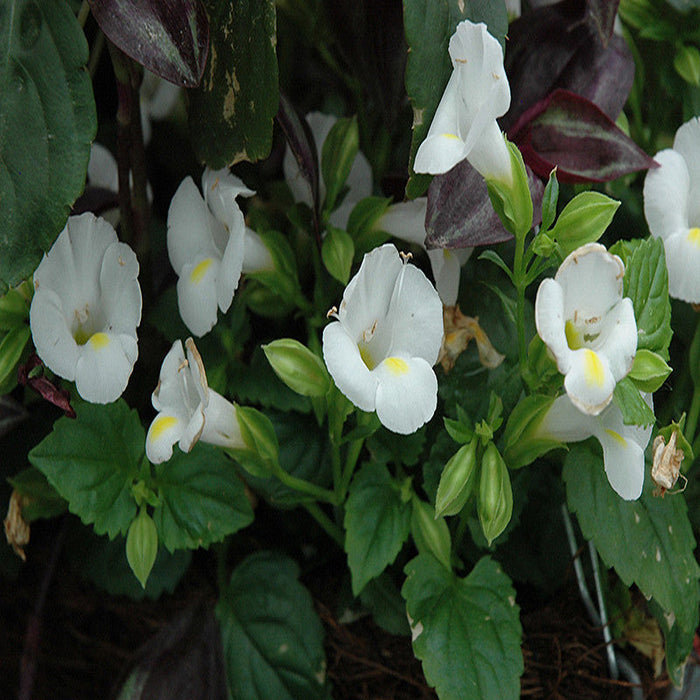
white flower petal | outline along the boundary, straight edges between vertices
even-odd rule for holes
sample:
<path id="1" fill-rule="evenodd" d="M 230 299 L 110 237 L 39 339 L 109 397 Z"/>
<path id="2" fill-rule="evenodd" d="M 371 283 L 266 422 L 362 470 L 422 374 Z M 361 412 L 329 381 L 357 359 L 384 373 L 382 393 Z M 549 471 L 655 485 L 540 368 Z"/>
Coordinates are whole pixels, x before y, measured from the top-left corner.
<path id="1" fill-rule="evenodd" d="M 659 168 L 650 169 L 645 178 L 643 192 L 645 218 L 652 236 L 664 238 L 689 228 L 689 204 L 690 178 L 687 164 L 681 154 L 671 149 L 667 149 L 656 154 L 653 158 L 660 164 Z"/>
<path id="2" fill-rule="evenodd" d="M 79 355 L 79 348 L 70 331 L 62 301 L 58 294 L 43 284 L 40 289 L 34 294 L 30 311 L 30 322 L 32 337 L 37 353 L 47 367 L 56 374 L 70 381 L 75 380 L 75 369 Z"/>
<path id="3" fill-rule="evenodd" d="M 674 139 L 673 150 L 679 152 L 686 162 L 690 177 L 689 206 L 689 220 L 694 227 L 700 225 L 700 119 L 694 117 L 682 125 L 677 131 Z"/>
<path id="4" fill-rule="evenodd" d="M 216 292 L 219 309 L 225 313 L 230 307 L 243 270 L 245 245 L 245 224 L 241 220 L 241 228 L 230 232 L 216 277 Z"/>
<path id="5" fill-rule="evenodd" d="M 474 144 L 470 149 L 467 156 L 472 167 L 486 179 L 499 181 L 511 185 L 513 180 L 511 156 L 504 136 L 495 119 L 485 124 Z M 474 126 L 470 132 L 470 136 L 476 133 Z"/>
<path id="6" fill-rule="evenodd" d="M 205 201 L 215 219 L 225 225 L 229 231 L 240 230 L 244 227 L 244 219 L 243 214 L 236 200 L 238 196 L 250 197 L 256 192 L 247 187 L 240 178 L 233 175 L 227 168 L 215 171 L 205 167 L 202 177 L 202 189 Z"/>
<path id="7" fill-rule="evenodd" d="M 342 324 L 336 321 L 328 325 L 323 331 L 323 354 L 325 363 L 337 387 L 354 405 L 365 411 L 374 411 L 377 386 L 378 382 L 363 361 L 356 342 L 348 333 Z"/>
<path id="8" fill-rule="evenodd" d="M 124 392 L 138 354 L 136 339 L 128 335 L 115 335 L 105 332 L 97 332 L 81 348 L 75 371 L 76 388 L 81 397 L 89 402 L 105 404 L 116 400 Z"/>
<path id="9" fill-rule="evenodd" d="M 694 304 L 700 303 L 700 228 L 693 228 L 688 230 L 681 231 L 664 239 L 665 250 L 669 281 L 669 296 Z"/>
<path id="10" fill-rule="evenodd" d="M 97 142 L 93 142 L 91 146 L 90 158 L 87 170 L 87 178 L 91 186 L 107 189 L 113 192 L 118 192 L 118 168 L 117 161 L 109 150 L 105 147 Z"/>
<path id="11" fill-rule="evenodd" d="M 443 132 L 430 135 L 420 144 L 414 163 L 414 172 L 419 173 L 442 174 L 447 172 L 467 157 L 467 152 L 461 139 L 455 134 L 451 132 Z"/>
<path id="12" fill-rule="evenodd" d="M 433 417 L 437 403 L 437 379 L 431 365 L 422 358 L 416 358 L 392 356 L 382 361 L 373 372 L 378 381 L 376 396 L 376 409 L 378 418 L 383 425 L 394 432 L 408 434 L 414 432 Z"/>
<path id="13" fill-rule="evenodd" d="M 611 487 L 625 500 L 635 500 L 641 495 L 644 478 L 644 449 L 632 439 L 611 428 L 601 427 L 596 436 L 603 447 L 605 470 Z"/>
<path id="14" fill-rule="evenodd" d="M 564 293 L 562 287 L 556 280 L 548 278 L 542 281 L 537 293 L 535 305 L 535 318 L 537 331 L 542 340 L 550 349 L 555 357 L 559 371 L 566 375 L 571 365 L 571 352 L 567 340 L 565 330 L 564 305 Z"/>
<path id="15" fill-rule="evenodd" d="M 183 322 L 194 335 L 201 337 L 210 331 L 216 323 L 218 306 L 217 279 L 221 265 L 218 259 L 211 257 L 196 257 L 193 263 L 184 265 L 177 283 L 178 306 Z"/>
<path id="16" fill-rule="evenodd" d="M 578 409 L 590 415 L 597 415 L 610 403 L 616 383 L 615 379 L 610 369 L 607 357 L 587 348 L 582 348 L 571 353 L 570 358 L 571 365 L 566 375 L 564 385 L 570 399 Z"/>
<path id="17" fill-rule="evenodd" d="M 468 250 L 467 259 L 473 249 L 465 249 L 458 251 L 445 249 L 429 250 L 428 253 L 436 284 L 436 289 L 441 300 L 445 306 L 453 306 L 457 303 L 463 256 L 457 255 Z"/>
<path id="18" fill-rule="evenodd" d="M 245 443 L 242 437 L 234 405 L 215 391 L 209 390 L 209 403 L 204 412 L 205 421 L 201 436 L 202 441 L 215 445 L 224 447 L 245 448 Z"/>
<path id="19" fill-rule="evenodd" d="M 601 347 L 604 351 L 611 371 L 616 381 L 622 379 L 631 371 L 637 347 L 638 336 L 633 304 L 630 298 L 623 298 L 607 314 L 600 325 L 601 331 L 598 343 L 592 343 L 591 348 Z"/>
<path id="20" fill-rule="evenodd" d="M 180 439 L 184 427 L 182 421 L 179 417 L 169 415 L 165 413 L 159 413 L 150 425 L 146 439 L 146 455 L 150 462 L 154 464 L 158 464 L 167 461 L 172 457 L 173 451 L 173 445 Z"/>
<path id="21" fill-rule="evenodd" d="M 375 228 L 390 234 L 395 237 L 420 246 L 425 250 L 425 240 L 426 236 L 425 223 L 427 204 L 427 197 L 420 197 L 413 200 L 390 205 L 375 225 Z"/>
<path id="22" fill-rule="evenodd" d="M 373 335 L 380 319 L 385 318 L 394 290 L 395 282 L 403 266 L 394 245 L 386 244 L 365 255 L 358 272 L 350 281 L 345 290 L 338 312 L 338 316 L 357 343 L 364 335 L 366 342 Z"/>
<path id="23" fill-rule="evenodd" d="M 421 271 L 413 265 L 404 264 L 396 281 L 388 312 L 391 324 L 390 344 L 387 353 L 404 357 L 420 357 L 427 361 L 430 367 L 436 362 L 442 342 L 444 329 L 442 315 L 442 303 L 438 294 L 433 286 Z"/>
<path id="24" fill-rule="evenodd" d="M 155 76 L 157 81 L 149 96 L 147 96 L 145 100 L 148 116 L 154 120 L 165 120 L 173 110 L 182 91 L 181 87 L 159 77 Z"/>
<path id="25" fill-rule="evenodd" d="M 622 297 L 624 269 L 624 265 L 619 257 L 608 253 L 603 245 L 596 243 L 589 243 L 575 250 L 564 260 L 556 274 L 555 279 L 562 287 L 564 298 L 564 317 L 569 320 L 577 314 L 579 323 L 586 323 L 590 332 L 598 319 L 604 316 Z"/>
<path id="26" fill-rule="evenodd" d="M 100 287 L 103 303 L 103 311 L 109 330 L 118 333 L 133 333 L 135 339 L 135 328 L 140 324 L 142 309 L 142 296 L 138 281 L 139 265 L 135 254 L 129 246 L 123 243 L 114 243 L 105 251 L 100 272 Z"/>
<path id="27" fill-rule="evenodd" d="M 568 395 L 564 394 L 556 399 L 536 430 L 538 436 L 548 438 L 562 442 L 576 442 L 584 440 L 595 434 L 598 425 L 599 419 L 584 413 L 575 407 Z"/>
<path id="28" fill-rule="evenodd" d="M 214 256 L 221 257 L 224 249 L 218 250 L 215 241 L 228 239 L 223 224 L 215 220 L 191 177 L 187 176 L 182 182 L 172 198 L 168 213 L 168 223 L 167 244 L 170 261 L 176 273 L 180 275 L 183 267 L 197 256 Z"/>

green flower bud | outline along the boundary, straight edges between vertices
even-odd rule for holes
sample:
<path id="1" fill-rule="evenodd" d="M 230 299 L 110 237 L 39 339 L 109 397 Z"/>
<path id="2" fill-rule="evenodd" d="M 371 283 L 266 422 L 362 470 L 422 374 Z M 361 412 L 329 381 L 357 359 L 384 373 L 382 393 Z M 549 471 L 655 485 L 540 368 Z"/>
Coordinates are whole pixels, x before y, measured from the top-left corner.
<path id="1" fill-rule="evenodd" d="M 474 489 L 477 471 L 476 453 L 479 440 L 474 439 L 468 444 L 462 446 L 448 462 L 443 470 L 437 492 L 435 508 L 435 517 L 454 515 L 459 513 Z"/>
<path id="2" fill-rule="evenodd" d="M 253 408 L 236 405 L 236 415 L 241 434 L 247 449 L 226 448 L 227 453 L 231 455 L 242 467 L 252 475 L 265 478 L 270 476 L 273 466 L 278 463 L 279 447 L 277 437 L 271 422 L 264 414 Z"/>
<path id="3" fill-rule="evenodd" d="M 435 518 L 432 506 L 428 503 L 420 500 L 413 493 L 412 504 L 411 527 L 412 535 L 419 552 L 431 554 L 447 568 L 451 569 L 451 539 L 449 529 L 443 517 Z"/>
<path id="4" fill-rule="evenodd" d="M 673 370 L 664 360 L 661 356 L 647 349 L 639 349 L 636 353 L 633 366 L 628 376 L 634 381 L 636 386 L 640 391 L 652 393 L 659 389 L 665 380 Z"/>
<path id="5" fill-rule="evenodd" d="M 510 521 L 512 515 L 513 503 L 512 489 L 508 470 L 503 459 L 494 444 L 490 443 L 487 447 L 482 462 L 477 507 L 480 522 L 485 536 L 489 545 L 502 533 Z"/>
<path id="6" fill-rule="evenodd" d="M 126 553 L 128 562 L 134 574 L 144 589 L 156 558 L 158 549 L 158 535 L 156 526 L 153 520 L 148 514 L 145 508 L 141 508 L 138 514 L 131 524 L 129 528 L 126 540 Z"/>
<path id="7" fill-rule="evenodd" d="M 697 47 L 690 45 L 682 45 L 677 50 L 673 64 L 676 71 L 681 77 L 686 82 L 693 86 L 700 86 L 700 52 Z"/>
<path id="8" fill-rule="evenodd" d="M 276 340 L 262 347 L 268 361 L 279 378 L 294 391 L 304 396 L 323 396 L 327 393 L 330 386 L 330 379 L 323 361 L 303 344 L 293 339 L 285 338 Z"/>
<path id="9" fill-rule="evenodd" d="M 533 215 L 533 205 L 529 188 L 527 172 L 520 152 L 515 144 L 505 141 L 510 151 L 512 181 L 508 182 L 492 179 L 486 179 L 488 192 L 493 206 L 506 229 L 519 239 L 525 236 L 532 227 Z"/>

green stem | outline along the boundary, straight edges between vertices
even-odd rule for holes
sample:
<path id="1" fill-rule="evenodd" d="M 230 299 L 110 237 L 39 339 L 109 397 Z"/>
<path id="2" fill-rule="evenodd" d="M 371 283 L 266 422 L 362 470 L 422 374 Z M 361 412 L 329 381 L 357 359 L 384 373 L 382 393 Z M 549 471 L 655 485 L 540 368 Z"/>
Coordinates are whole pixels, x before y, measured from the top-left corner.
<path id="1" fill-rule="evenodd" d="M 696 386 L 694 390 L 692 401 L 687 417 L 684 432 L 686 438 L 693 447 L 695 453 L 695 446 L 693 442 L 696 436 L 697 425 L 700 414 L 700 389 Z"/>
<path id="2" fill-rule="evenodd" d="M 525 236 L 516 236 L 516 244 L 513 273 L 517 296 L 517 316 L 516 320 L 519 356 L 519 364 L 521 376 L 524 376 L 527 368 L 527 349 L 525 341 L 525 323 L 524 314 L 525 304 L 526 272 L 524 268 L 524 258 Z"/>
<path id="3" fill-rule="evenodd" d="M 331 440 L 331 456 L 334 491 L 336 498 L 340 498 L 341 485 L 343 481 L 343 477 L 341 464 L 340 449 L 339 445 Z"/>
<path id="4" fill-rule="evenodd" d="M 340 503 L 344 501 L 360 454 L 364 444 L 364 438 L 352 441 L 348 446 L 345 463 L 342 475 L 339 491 L 336 492 Z"/>
<path id="5" fill-rule="evenodd" d="M 294 476 L 285 471 L 277 464 L 271 464 L 272 469 L 272 474 L 287 486 L 295 490 L 312 496 L 317 500 L 329 503 L 333 505 L 337 503 L 335 492 Z"/>
<path id="6" fill-rule="evenodd" d="M 325 532 L 338 544 L 340 548 L 344 548 L 344 534 L 341 528 L 336 525 L 317 504 L 314 503 L 310 504 L 303 504 L 307 511 L 316 521 Z"/>
<path id="7" fill-rule="evenodd" d="M 81 28 L 84 28 L 86 22 L 90 12 L 90 8 L 88 0 L 83 0 L 77 16 L 77 20 Z"/>

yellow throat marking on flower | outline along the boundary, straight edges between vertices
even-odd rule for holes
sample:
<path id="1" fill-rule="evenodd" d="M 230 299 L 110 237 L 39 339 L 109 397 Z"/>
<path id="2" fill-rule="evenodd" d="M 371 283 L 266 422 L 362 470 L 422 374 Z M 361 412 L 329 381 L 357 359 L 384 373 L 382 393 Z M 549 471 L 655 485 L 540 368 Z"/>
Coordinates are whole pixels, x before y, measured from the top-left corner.
<path id="1" fill-rule="evenodd" d="M 211 258 L 208 258 L 203 260 L 194 267 L 190 274 L 190 281 L 194 284 L 199 284 L 202 280 L 213 261 Z"/>
<path id="2" fill-rule="evenodd" d="M 587 384 L 590 386 L 602 387 L 605 380 L 605 373 L 603 364 L 597 353 L 589 349 L 583 349 L 584 357 L 583 356 L 584 367 L 584 376 Z"/>
<path id="3" fill-rule="evenodd" d="M 461 140 L 459 136 L 455 134 L 449 133 L 443 133 L 442 136 L 443 136 L 450 139 L 459 141 Z"/>
<path id="4" fill-rule="evenodd" d="M 689 230 L 687 237 L 688 241 L 698 247 L 700 247 L 700 227 L 694 227 Z"/>
<path id="5" fill-rule="evenodd" d="M 158 441 L 166 431 L 168 431 L 180 421 L 176 417 L 167 415 L 159 415 L 153 422 L 150 431 L 150 436 L 153 441 Z"/>
<path id="6" fill-rule="evenodd" d="M 93 349 L 100 350 L 104 349 L 109 346 L 111 341 L 109 337 L 106 333 L 102 332 L 99 332 L 92 334 L 87 342 Z"/>
<path id="7" fill-rule="evenodd" d="M 623 447 L 627 446 L 627 440 L 617 432 L 609 429 L 605 429 L 605 432 L 619 444 Z"/>
<path id="8" fill-rule="evenodd" d="M 369 370 L 373 370 L 376 366 L 376 364 L 367 346 L 362 345 L 358 346 L 360 354 L 362 360 Z"/>
<path id="9" fill-rule="evenodd" d="M 572 350 L 576 350 L 582 348 L 584 345 L 582 336 L 571 320 L 567 320 L 565 324 L 565 334 L 568 346 Z"/>
<path id="10" fill-rule="evenodd" d="M 391 373 L 396 376 L 400 376 L 409 373 L 409 366 L 407 362 L 401 358 L 397 357 L 390 357 L 385 360 L 386 366 Z"/>

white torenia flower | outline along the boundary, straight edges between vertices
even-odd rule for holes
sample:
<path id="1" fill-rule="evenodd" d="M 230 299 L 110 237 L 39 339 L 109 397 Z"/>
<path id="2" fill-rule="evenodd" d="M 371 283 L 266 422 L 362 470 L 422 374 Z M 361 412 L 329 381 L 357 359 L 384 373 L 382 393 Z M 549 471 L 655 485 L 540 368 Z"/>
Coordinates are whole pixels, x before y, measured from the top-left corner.
<path id="1" fill-rule="evenodd" d="M 334 315 L 337 320 L 326 327 L 323 334 L 323 353 L 325 362 L 338 388 L 351 402 L 364 411 L 376 411 L 381 424 L 395 432 L 405 434 L 413 433 L 433 416 L 437 400 L 437 379 L 432 368 L 437 360 L 443 336 L 442 305 L 435 289 L 419 269 L 402 261 L 394 245 L 386 244 L 365 255 L 359 271 L 346 287 L 339 310 Z"/>
<path id="2" fill-rule="evenodd" d="M 56 374 L 75 383 L 81 398 L 94 403 L 109 403 L 117 399 L 126 387 L 138 354 L 136 329 L 141 321 L 142 299 L 138 279 L 139 265 L 135 254 L 127 244 L 119 242 L 111 224 L 89 213 L 68 218 L 68 223 L 34 273 L 35 293 L 31 304 L 30 320 L 33 339 L 39 358 Z"/>
<path id="3" fill-rule="evenodd" d="M 459 286 L 461 267 L 469 258 L 474 248 L 453 249 L 455 250 L 441 249 L 428 250 L 425 245 L 426 232 L 425 225 L 427 202 L 427 197 L 420 197 L 411 201 L 403 202 L 391 205 L 378 221 L 374 227 L 405 241 L 419 245 L 427 252 L 439 296 L 445 306 L 454 306 L 457 302 Z"/>
<path id="4" fill-rule="evenodd" d="M 612 488 L 625 500 L 636 500 L 641 494 L 644 480 L 645 466 L 644 451 L 649 441 L 652 430 L 652 425 L 645 428 L 634 425 L 625 425 L 619 408 L 613 403 L 597 416 L 587 415 L 577 409 L 566 394 L 556 399 L 537 429 L 536 436 L 563 442 L 576 442 L 594 436 L 602 446 L 606 474 Z M 645 401 L 651 406 L 651 394 L 643 394 Z"/>
<path id="5" fill-rule="evenodd" d="M 352 209 L 360 200 L 371 195 L 373 186 L 371 166 L 365 156 L 359 150 L 353 162 L 346 184 L 348 190 L 342 202 L 331 214 L 329 220 L 330 224 L 336 227 L 345 229 Z M 305 117 L 314 140 L 318 160 L 319 178 L 319 194 L 322 202 L 325 197 L 325 186 L 320 171 L 320 164 L 323 145 L 331 129 L 337 121 L 337 117 L 317 112 L 310 112 Z M 312 208 L 311 192 L 291 151 L 287 146 L 284 157 L 283 168 L 285 179 L 296 202 L 303 202 Z"/>
<path id="6" fill-rule="evenodd" d="M 189 452 L 198 440 L 218 446 L 245 448 L 238 423 L 235 406 L 218 393 L 208 387 L 205 370 L 199 353 L 192 339 L 185 340 L 186 356 L 180 339 L 175 342 L 163 361 L 158 384 L 152 396 L 152 403 L 158 414 L 149 428 L 146 440 L 146 453 L 149 460 L 155 464 L 164 462 L 172 458 L 173 446 L 177 441 L 182 452 Z"/>
<path id="7" fill-rule="evenodd" d="M 488 33 L 486 25 L 465 20 L 459 24 L 449 43 L 449 49 L 453 70 L 426 137 L 416 153 L 414 168 L 416 172 L 437 174 L 444 173 L 466 158 L 484 178 L 501 181 L 509 185 L 513 182 L 510 152 L 495 118 L 505 114 L 510 106 L 510 89 L 503 63 L 503 52 L 498 41 Z"/>
<path id="8" fill-rule="evenodd" d="M 618 256 L 612 255 L 601 244 L 591 243 L 574 250 L 564 261 L 553 279 L 544 279 L 538 290 L 535 306 L 535 317 L 538 333 L 555 357 L 559 371 L 565 375 L 564 385 L 569 398 L 579 410 L 591 415 L 597 415 L 610 403 L 616 383 L 627 375 L 632 366 L 637 346 L 637 330 L 632 301 L 628 298 L 622 298 L 624 265 Z"/>
<path id="9" fill-rule="evenodd" d="M 669 296 L 696 304 L 700 303 L 700 206 L 700 119 L 694 117 L 680 127 L 676 133 L 672 149 L 666 149 L 653 156 L 661 167 L 647 171 L 644 186 L 644 211 L 652 236 L 663 238 L 669 281 Z"/>
<path id="10" fill-rule="evenodd" d="M 271 256 L 258 235 L 246 227 L 243 214 L 236 201 L 237 196 L 252 196 L 253 192 L 227 170 L 213 171 L 206 168 L 202 178 L 203 198 L 190 176 L 185 178 L 174 195 L 169 208 L 167 242 L 169 258 L 178 276 L 177 290 L 179 310 L 184 323 L 193 334 L 200 337 L 209 332 L 217 322 L 217 307 L 224 313 L 229 309 L 242 272 L 251 272 L 274 267 Z"/>

